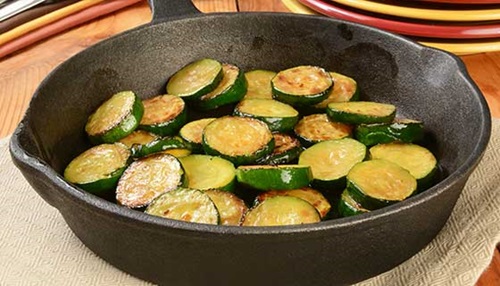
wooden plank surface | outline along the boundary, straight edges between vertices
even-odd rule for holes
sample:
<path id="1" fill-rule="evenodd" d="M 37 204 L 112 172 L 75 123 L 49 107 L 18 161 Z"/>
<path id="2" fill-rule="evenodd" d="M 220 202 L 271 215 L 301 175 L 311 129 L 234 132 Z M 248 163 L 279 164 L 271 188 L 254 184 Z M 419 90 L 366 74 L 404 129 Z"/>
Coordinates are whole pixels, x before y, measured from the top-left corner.
<path id="1" fill-rule="evenodd" d="M 150 10 L 145 1 L 128 8 L 93 21 L 47 39 L 0 60 L 0 138 L 4 137 L 11 133 L 17 125 L 23 114 L 35 89 L 51 70 L 66 59 L 89 46 L 118 33 L 148 22 L 151 18 Z M 494 117 L 500 118 L 500 52 L 463 56 L 462 58 L 472 77 L 484 94 Z M 221 12 L 230 11 L 273 11 L 286 12 L 287 10 L 279 0 L 192 0 L 200 11 L 208 13 L 215 11 Z M 497 250 L 490 266 L 478 282 L 476 286 L 483 286 L 500 285 L 500 254 Z"/>

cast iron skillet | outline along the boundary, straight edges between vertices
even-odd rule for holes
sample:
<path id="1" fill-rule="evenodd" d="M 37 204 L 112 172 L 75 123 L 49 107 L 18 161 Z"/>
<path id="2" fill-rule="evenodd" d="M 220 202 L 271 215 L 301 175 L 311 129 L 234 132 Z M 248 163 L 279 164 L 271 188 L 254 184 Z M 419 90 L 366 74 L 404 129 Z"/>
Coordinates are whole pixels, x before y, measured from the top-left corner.
<path id="1" fill-rule="evenodd" d="M 42 83 L 35 93 L 25 116 L 12 137 L 10 149 L 14 161 L 33 188 L 51 205 L 58 209 L 71 229 L 85 245 L 109 263 L 137 277 L 160 284 L 179 285 L 328 285 L 354 283 L 386 271 L 405 261 L 429 243 L 445 224 L 468 177 L 482 156 L 490 135 L 490 114 L 484 99 L 458 58 L 442 51 L 423 47 L 407 39 L 375 29 L 353 23 L 321 17 L 273 13 L 233 13 L 201 15 L 188 0 L 150 0 L 155 16 L 151 23 L 102 42 L 78 54 L 56 68 Z M 104 99 L 121 90 L 134 90 L 143 98 L 161 94 L 170 75 L 185 64 L 201 57 L 209 57 L 236 64 L 245 70 L 257 68 L 275 70 L 306 64 L 319 65 L 355 78 L 362 90 L 362 99 L 394 103 L 399 109 L 399 115 L 423 120 L 428 131 L 429 145 L 440 160 L 444 175 L 442 181 L 427 191 L 401 203 L 364 215 L 301 226 L 244 228 L 195 224 L 159 218 L 128 209 L 89 194 L 63 181 L 61 172 L 70 160 L 89 146 L 83 131 L 88 116 Z"/>

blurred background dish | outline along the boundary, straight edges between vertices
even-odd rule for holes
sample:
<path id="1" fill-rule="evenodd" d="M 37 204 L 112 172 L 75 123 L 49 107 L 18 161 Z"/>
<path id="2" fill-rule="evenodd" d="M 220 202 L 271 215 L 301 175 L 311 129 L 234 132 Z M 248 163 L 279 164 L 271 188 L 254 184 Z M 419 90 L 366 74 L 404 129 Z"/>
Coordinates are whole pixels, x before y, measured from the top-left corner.
<path id="1" fill-rule="evenodd" d="M 355 22 L 368 25 L 389 31 L 405 35 L 434 38 L 467 39 L 479 39 L 500 37 L 500 21 L 488 22 L 478 22 L 450 23 L 422 21 L 400 18 L 385 18 L 380 15 L 376 15 L 372 13 L 366 14 L 360 13 L 356 10 L 351 10 L 327 1 L 317 0 L 299 0 L 299 2 L 317 12 L 326 16 Z"/>
<path id="2" fill-rule="evenodd" d="M 500 20 L 500 10 L 498 7 L 492 8 L 489 5 L 488 8 L 469 8 L 461 6 L 447 6 L 449 7 L 454 7 L 446 9 L 443 7 L 436 9 L 427 8 L 424 2 L 417 6 L 413 5 L 406 5 L 401 1 L 394 2 L 398 4 L 386 4 L 391 2 L 382 2 L 363 0 L 330 0 L 330 1 L 366 11 L 388 15 L 415 19 L 419 19 L 441 21 L 457 21 L 461 22 L 468 21 L 483 21 Z"/>

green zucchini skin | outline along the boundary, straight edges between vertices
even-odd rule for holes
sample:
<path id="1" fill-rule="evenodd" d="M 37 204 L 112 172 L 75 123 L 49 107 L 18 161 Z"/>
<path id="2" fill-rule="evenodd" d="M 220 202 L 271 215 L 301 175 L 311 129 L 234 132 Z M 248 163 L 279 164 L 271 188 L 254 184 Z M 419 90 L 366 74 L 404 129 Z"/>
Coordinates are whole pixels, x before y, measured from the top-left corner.
<path id="1" fill-rule="evenodd" d="M 275 147 L 271 154 L 268 155 L 257 160 L 256 163 L 261 164 L 275 165 L 284 164 L 288 164 L 294 162 L 299 156 L 302 151 L 303 150 L 299 140 L 292 136 L 287 134 L 281 133 L 274 133 L 273 135 L 275 143 Z"/>
<path id="2" fill-rule="evenodd" d="M 205 127 L 203 134 L 203 147 L 206 154 L 214 156 L 219 156 L 230 161 L 237 166 L 242 165 L 254 164 L 259 159 L 268 155 L 274 150 L 275 143 L 271 132 L 265 123 L 256 119 L 231 116 L 224 116 L 213 121 Z M 216 145 L 224 145 L 224 147 L 228 145 L 229 140 L 233 140 L 241 143 L 241 139 L 246 136 L 249 129 L 258 130 L 259 134 L 255 134 L 258 136 L 261 135 L 266 142 L 257 142 L 260 144 L 255 147 L 251 153 L 245 154 L 241 153 L 237 150 L 231 150 L 231 153 L 221 149 L 221 146 L 213 146 Z M 231 124 L 237 124 L 232 126 L 239 128 L 239 133 L 235 134 L 233 129 L 222 130 L 224 126 L 227 126 Z M 224 142 L 218 142 L 216 144 L 212 138 L 216 137 L 224 137 Z M 252 139 L 252 142 L 255 142 L 255 137 L 246 139 Z"/>
<path id="3" fill-rule="evenodd" d="M 254 207 L 247 212 L 241 225 L 244 226 L 278 226 L 299 224 L 314 223 L 320 222 L 321 218 L 315 207 L 306 201 L 297 197 L 289 196 L 274 196 L 276 197 L 269 198 Z"/>
<path id="4" fill-rule="evenodd" d="M 368 124 L 363 124 L 356 126 L 354 136 L 357 140 L 368 146 L 371 146 L 379 144 L 394 142 L 394 141 L 401 142 L 410 143 L 418 141 L 422 139 L 424 134 L 424 130 L 423 123 L 419 121 L 409 120 L 405 120 L 401 121 L 397 121 L 390 123 Z"/>
<path id="5" fill-rule="evenodd" d="M 198 109 L 204 111 L 216 109 L 222 106 L 230 104 L 236 103 L 243 99 L 247 90 L 247 82 L 243 72 L 241 69 L 235 66 L 227 64 L 223 64 L 223 79 L 215 89 L 209 93 L 201 96 L 199 100 L 193 101 L 193 105 Z M 232 83 L 226 82 L 226 78 L 230 76 L 228 73 L 236 71 L 237 73 L 236 77 Z"/>
<path id="6" fill-rule="evenodd" d="M 341 195 L 337 208 L 339 213 L 341 217 L 347 217 L 361 214 L 369 212 L 370 211 L 364 208 L 352 198 L 347 190 L 344 190 Z"/>
<path id="7" fill-rule="evenodd" d="M 92 144 L 96 145 L 104 143 L 112 143 L 116 142 L 132 133 L 138 126 L 143 116 L 144 112 L 144 107 L 140 98 L 136 94 L 131 91 L 125 91 L 116 94 L 113 96 L 124 93 L 132 93 L 134 96 L 134 102 L 130 111 L 118 124 L 112 127 L 103 133 L 99 134 L 91 134 L 87 132 L 89 140 Z M 94 114 L 94 112 L 89 118 L 89 123 Z"/>
<path id="8" fill-rule="evenodd" d="M 165 218 L 179 220 L 196 223 L 214 224 L 217 225 L 220 221 L 220 216 L 216 206 L 209 196 L 203 192 L 199 190 L 187 188 L 177 188 L 177 189 L 166 192 L 154 199 L 150 205 L 146 208 L 145 213 Z"/>
<path id="9" fill-rule="evenodd" d="M 64 176 L 66 180 L 91 193 L 103 197 L 107 197 L 114 192 L 119 179 L 132 160 L 130 150 L 124 145 L 120 143 L 115 143 L 113 144 L 103 144 L 95 146 L 87 150 L 72 160 L 65 169 Z M 120 154 L 121 160 L 116 168 L 112 170 L 108 170 L 112 162 L 108 162 L 111 158 L 110 153 L 115 157 Z M 84 172 L 93 173 L 93 178 L 97 175 L 101 178 L 89 180 L 80 178 L 84 174 Z M 106 168 L 105 173 L 97 174 L 99 168 Z"/>
<path id="10" fill-rule="evenodd" d="M 374 102 L 362 101 L 354 101 L 350 102 L 329 103 L 326 112 L 330 120 L 338 122 L 357 125 L 362 124 L 385 123 L 389 123 L 394 120 L 396 113 L 396 108 L 394 105 Z M 367 107 L 371 107 L 373 109 L 385 109 L 379 115 L 371 114 L 367 111 Z M 345 108 L 355 109 L 352 111 L 344 111 Z"/>
<path id="11" fill-rule="evenodd" d="M 236 176 L 238 183 L 251 188 L 263 191 L 276 190 L 289 190 L 302 188 L 308 186 L 312 179 L 312 174 L 309 166 L 293 165 L 284 165 L 272 166 L 255 165 L 251 166 L 239 166 L 236 171 Z"/>
<path id="12" fill-rule="evenodd" d="M 269 127 L 272 132 L 280 132 L 284 133 L 292 131 L 299 119 L 299 113 L 291 106 L 281 102 L 273 100 L 263 99 L 244 99 L 236 106 L 234 110 L 233 115 L 243 117 L 248 117 L 257 119 L 262 121 L 266 123 Z M 253 110 L 249 112 L 248 108 L 255 109 L 259 105 L 263 105 L 268 108 L 271 106 L 274 108 L 275 114 L 270 114 L 274 112 L 265 111 L 267 112 L 260 112 Z M 287 116 L 280 116 L 278 109 L 289 109 L 291 115 Z"/>
<path id="13" fill-rule="evenodd" d="M 194 100 L 198 100 L 204 95 L 209 93 L 215 89 L 223 79 L 223 73 L 222 64 L 216 60 L 207 58 L 192 62 L 188 64 L 183 67 L 173 75 L 169 79 L 167 83 L 166 90 L 167 94 L 177 95 L 184 99 L 189 101 Z M 197 65 L 202 65 L 204 64 L 213 65 L 218 71 L 212 76 L 210 81 L 203 86 L 195 90 L 187 92 L 178 92 L 175 86 L 180 84 L 181 85 L 187 84 L 184 80 L 188 77 L 184 73 L 190 69 L 197 69 Z M 187 80 L 188 82 L 191 80 Z"/>
<path id="14" fill-rule="evenodd" d="M 143 101 L 145 109 L 143 117 L 138 127 L 138 129 L 144 130 L 161 136 L 169 136 L 176 135 L 181 128 L 187 121 L 187 110 L 185 102 L 180 97 L 173 95 L 162 95 L 148 99 Z M 162 105 L 171 109 L 168 114 L 161 114 L 167 118 L 158 118 L 157 112 L 165 112 L 162 110 L 155 110 L 156 106 L 160 106 Z"/>
<path id="15" fill-rule="evenodd" d="M 380 159 L 363 161 L 357 164 L 351 169 L 347 175 L 347 184 L 346 188 L 353 200 L 357 202 L 366 209 L 371 210 L 376 210 L 401 201 L 415 194 L 417 189 L 417 184 L 416 180 L 407 170 L 392 162 Z M 392 193 L 398 192 L 403 193 L 404 197 L 396 199 L 380 198 L 376 198 L 372 195 L 367 193 L 367 188 L 373 189 L 375 186 L 380 187 L 381 183 L 384 187 L 384 191 L 388 189 Z M 394 189 L 395 184 L 400 188 Z M 369 183 L 362 181 L 369 180 Z M 381 167 L 387 167 L 385 170 Z"/>
<path id="16" fill-rule="evenodd" d="M 271 80 L 271 84 L 273 96 L 273 99 L 295 106 L 307 106 L 316 104 L 326 99 L 334 84 L 330 74 L 320 67 L 312 66 L 297 66 L 278 72 L 275 77 Z M 327 79 L 328 83 L 325 88 L 304 93 L 296 93 L 295 90 L 285 91 L 280 86 L 280 81 L 295 81 L 294 86 L 299 86 L 311 79 L 310 77 L 306 79 L 302 78 L 300 82 L 294 79 L 296 71 L 302 71 L 309 69 L 312 76 L 312 72 L 317 72 L 319 76 L 314 78 L 322 77 Z M 291 87 L 289 88 L 293 89 L 295 88 Z"/>
<path id="17" fill-rule="evenodd" d="M 134 158 L 138 158 L 150 155 L 156 153 L 172 149 L 189 149 L 187 145 L 183 141 L 182 139 L 176 136 L 168 136 L 164 137 L 158 138 L 148 143 L 143 145 L 139 145 L 132 149 Z"/>
<path id="18" fill-rule="evenodd" d="M 204 128 L 216 118 L 202 118 L 204 119 L 195 120 L 190 122 L 186 124 L 181 128 L 179 132 L 179 136 L 183 139 L 192 151 L 194 153 L 204 153 L 202 142 L 202 136 Z"/>

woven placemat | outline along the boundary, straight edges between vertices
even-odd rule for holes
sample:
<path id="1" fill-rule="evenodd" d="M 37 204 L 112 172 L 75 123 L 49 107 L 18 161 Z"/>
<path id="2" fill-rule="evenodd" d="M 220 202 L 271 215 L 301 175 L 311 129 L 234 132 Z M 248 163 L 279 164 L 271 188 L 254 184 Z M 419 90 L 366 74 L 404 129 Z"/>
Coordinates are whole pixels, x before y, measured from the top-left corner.
<path id="1" fill-rule="evenodd" d="M 0 177 L 2 188 L 0 195 L 0 201 L 3 205 L 0 217 L 0 285 L 150 285 L 119 270 L 102 260 L 84 246 L 66 225 L 59 212 L 44 202 L 28 184 L 13 164 L 8 153 L 8 138 L 0 140 Z M 473 285 L 490 262 L 496 245 L 500 240 L 500 120 L 494 119 L 490 144 L 481 162 L 470 178 L 448 222 L 433 242 L 415 256 L 392 270 L 356 285 L 457 285 L 462 286 Z"/>

